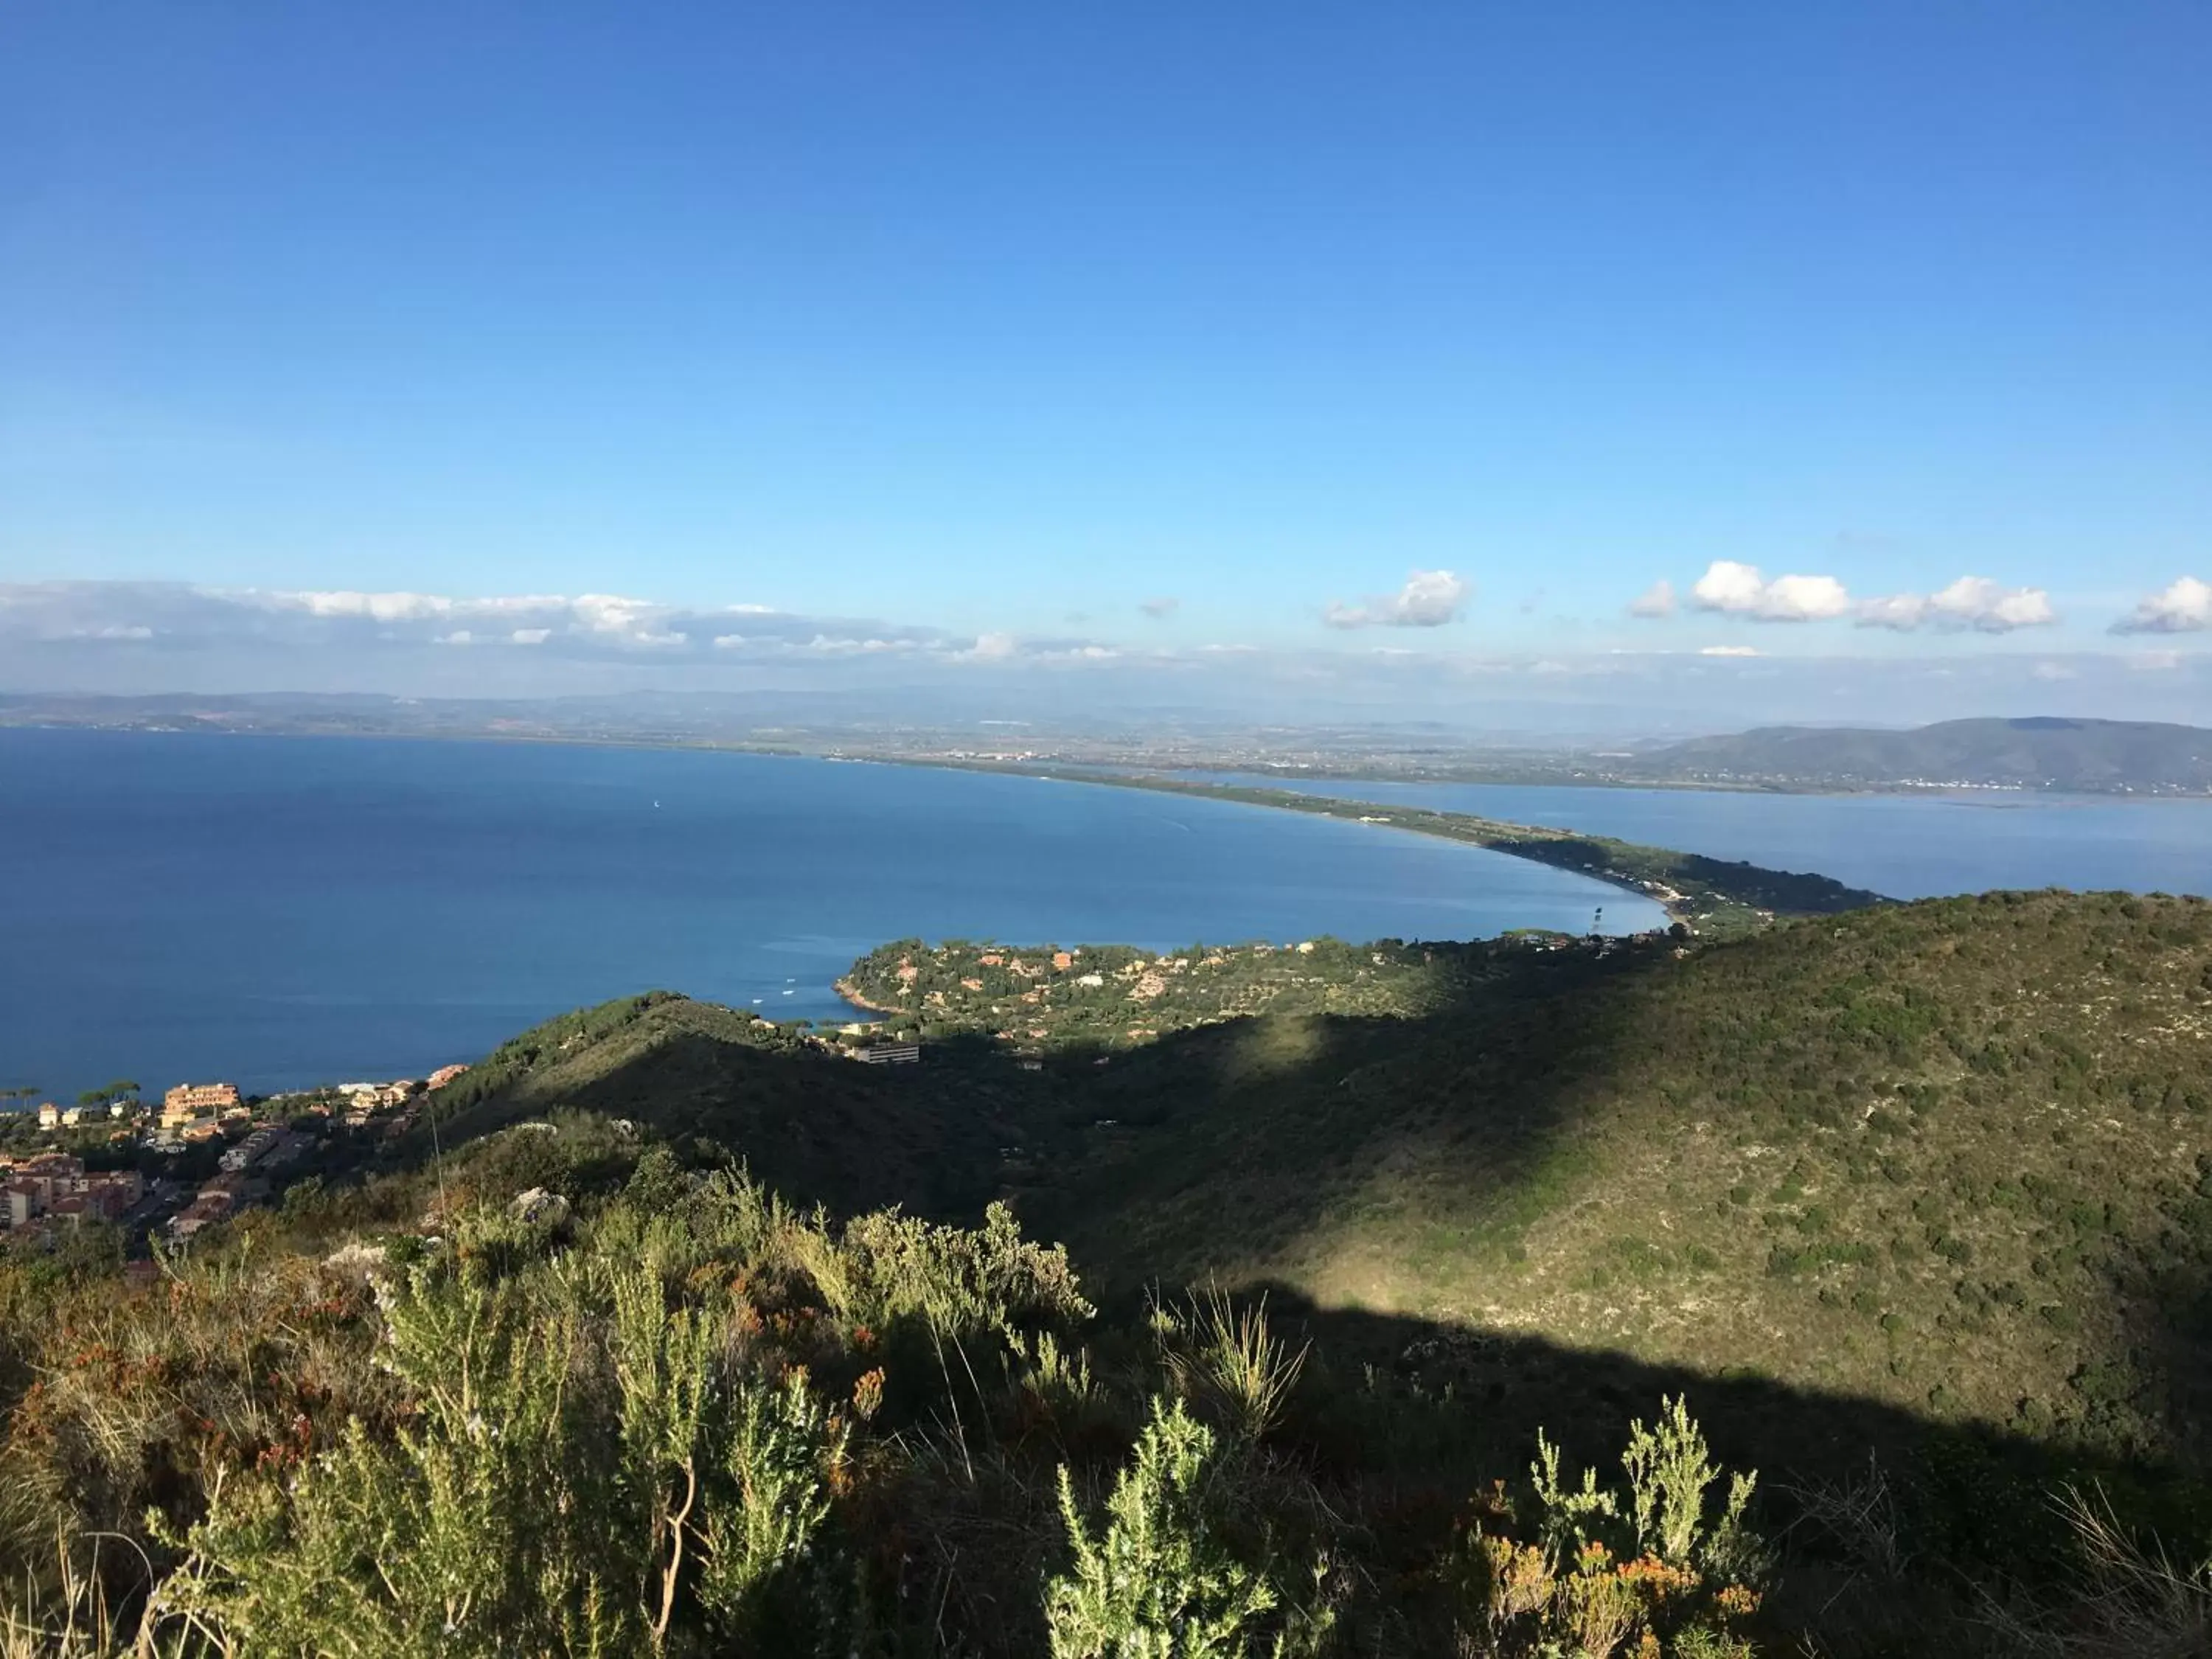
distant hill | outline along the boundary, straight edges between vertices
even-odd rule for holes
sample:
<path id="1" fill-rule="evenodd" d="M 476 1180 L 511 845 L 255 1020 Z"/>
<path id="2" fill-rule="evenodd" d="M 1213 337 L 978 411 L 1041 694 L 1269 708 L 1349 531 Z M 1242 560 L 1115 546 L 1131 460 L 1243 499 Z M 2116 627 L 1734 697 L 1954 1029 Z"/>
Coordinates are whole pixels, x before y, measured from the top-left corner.
<path id="1" fill-rule="evenodd" d="M 2212 793 L 2212 730 L 2161 723 L 2033 717 L 1952 720 L 1905 731 L 1769 727 L 1733 735 L 1692 739 L 1649 751 L 1635 763 L 1634 771 L 1672 779 L 1761 782 L 1802 787 L 1857 787 L 1957 784 L 2064 791 L 2160 793 Z"/>

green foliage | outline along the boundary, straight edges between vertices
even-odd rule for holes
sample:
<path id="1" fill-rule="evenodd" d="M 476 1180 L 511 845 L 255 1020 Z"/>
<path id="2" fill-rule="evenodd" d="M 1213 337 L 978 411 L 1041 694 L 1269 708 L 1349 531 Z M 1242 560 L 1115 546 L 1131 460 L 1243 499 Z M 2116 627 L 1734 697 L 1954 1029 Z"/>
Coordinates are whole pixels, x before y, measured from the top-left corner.
<path id="1" fill-rule="evenodd" d="M 995 1201 L 987 1207 L 982 1229 L 973 1231 L 941 1226 L 890 1211 L 864 1215 L 848 1224 L 836 1250 L 820 1252 L 817 1277 L 835 1310 L 878 1328 L 903 1317 L 918 1316 L 935 1331 L 961 1334 L 975 1331 L 1012 1332 L 1019 1323 L 1088 1318 L 1093 1310 L 1080 1295 L 1063 1248 L 1042 1246 L 1024 1239 L 1012 1210 Z"/>
<path id="2" fill-rule="evenodd" d="M 190 1557 L 156 1596 L 156 1609 L 229 1641 L 270 1652 L 414 1656 L 603 1651 L 637 1619 L 636 1584 L 620 1581 L 622 1557 L 635 1540 L 609 1531 L 611 1468 L 569 1389 L 579 1333 L 572 1319 L 527 1308 L 517 1285 L 488 1289 L 417 1271 L 383 1296 L 386 1334 L 379 1361 L 400 1379 L 415 1411 L 387 1437 L 373 1436 L 359 1418 L 349 1422 L 337 1445 L 289 1473 L 216 1474 L 204 1517 L 182 1541 Z"/>
<path id="3" fill-rule="evenodd" d="M 1706 1495 L 1719 1475 L 1684 1398 L 1668 1400 L 1656 1426 L 1634 1422 L 1621 1461 L 1627 1496 L 1600 1485 L 1595 1469 L 1583 1470 L 1578 1485 L 1562 1479 L 1559 1449 L 1540 1430 L 1529 1477 L 1539 1514 L 1537 1540 L 1528 1544 L 1486 1529 L 1474 1536 L 1463 1587 L 1462 1642 L 1483 1655 L 1611 1655 L 1635 1638 L 1642 1653 L 1749 1655 L 1740 1627 L 1759 1605 L 1759 1584 L 1771 1562 L 1744 1521 L 1756 1476 L 1736 1474 L 1718 1516 L 1709 1515 Z"/>
<path id="4" fill-rule="evenodd" d="M 832 1511 L 835 1482 L 842 1476 L 848 1431 L 810 1394 L 804 1372 L 793 1369 L 778 1384 L 750 1377 L 740 1387 L 734 1431 L 729 1438 L 721 1471 L 732 1498 L 714 1506 L 702 1531 L 706 1553 L 699 1589 L 710 1626 L 734 1641 L 757 1640 L 767 1623 L 779 1578 L 806 1561 Z"/>
<path id="5" fill-rule="evenodd" d="M 1121 1474 L 1105 1505 L 1103 1530 L 1095 1534 L 1084 1518 L 1065 1466 L 1060 1474 L 1060 1506 L 1073 1559 L 1070 1571 L 1047 1586 L 1047 1618 L 1054 1659 L 1235 1659 L 1262 1650 L 1264 1621 L 1285 1600 L 1268 1560 L 1242 1560 L 1222 1540 L 1215 1517 L 1216 1445 L 1212 1431 L 1186 1413 L 1180 1401 L 1157 1400 L 1132 1466 Z M 1278 1626 L 1273 1651 L 1287 1651 L 1290 1634 Z"/>
<path id="6" fill-rule="evenodd" d="M 1264 1297 L 1239 1307 L 1216 1285 L 1192 1297 L 1183 1309 L 1156 1308 L 1152 1319 L 1170 1369 L 1186 1396 L 1206 1401 L 1237 1434 L 1256 1441 L 1275 1426 L 1297 1384 L 1310 1345 L 1293 1350 L 1270 1332 Z"/>
<path id="7" fill-rule="evenodd" d="M 1539 1428 L 1536 1460 L 1530 1467 L 1530 1478 L 1539 1510 L 1540 1542 L 1554 1568 L 1612 1533 L 1619 1517 L 1619 1501 L 1614 1492 L 1599 1488 L 1595 1468 L 1583 1470 L 1579 1486 L 1569 1486 L 1560 1476 L 1560 1449 Z"/>
<path id="8" fill-rule="evenodd" d="M 1662 1414 L 1655 1427 L 1635 1420 L 1621 1462 L 1629 1483 L 1633 1530 L 1638 1550 L 1675 1567 L 1709 1567 L 1720 1561 L 1733 1566 L 1746 1559 L 1743 1516 L 1757 1480 L 1755 1473 L 1732 1475 L 1727 1497 L 1717 1518 L 1708 1516 L 1706 1494 L 1720 1472 L 1711 1462 L 1703 1433 L 1688 1413 L 1686 1396 L 1662 1401 Z"/>
<path id="9" fill-rule="evenodd" d="M 1980 1609 L 1948 1565 L 1982 1577 L 2047 1651 L 2057 1629 L 2097 1630 L 2094 1540 L 2042 1515 L 2056 1458 L 2130 1457 L 2112 1489 L 2130 1519 L 2193 1540 L 2203 1524 L 2147 1460 L 2203 1468 L 2203 1347 L 2212 1327 L 2212 1131 L 2201 1073 L 2212 910 L 2191 901 L 2019 895 L 1875 909 L 1674 956 L 1675 941 L 1351 946 L 1052 954 L 908 943 L 871 970 L 945 996 L 928 1062 L 887 1075 L 737 1012 L 663 996 L 629 1000 L 535 1033 L 441 1121 L 440 1153 L 395 1142 L 387 1174 L 341 1172 L 127 1279 L 100 1229 L 0 1258 L 0 1571 L 20 1591 L 22 1626 L 97 1654 L 150 1607 L 155 1651 L 558 1654 L 1209 1652 L 1716 1655 L 1850 1648 L 1817 1528 L 1798 1525 L 1780 1567 L 1750 1527 L 1751 1476 L 1729 1476 L 1676 1392 L 1689 1374 L 1718 1443 L 1765 1468 L 1763 1522 L 1820 1512 L 1803 1467 L 1876 1446 L 1899 1478 L 1893 1571 L 1936 1636 L 1892 1650 L 1972 1651 Z M 1539 1408 L 1570 1444 L 1626 1442 L 1617 1472 L 1575 1469 L 1540 1431 L 1527 1486 L 1486 1485 L 1523 1460 Z M 2125 1577 L 2144 1620 L 2199 1606 L 2187 1570 Z M 1148 1328 L 1135 1289 L 1158 1274 L 1207 1290 L 1155 1297 Z M 1008 1030 L 1042 1076 L 972 1032 Z M 1619 1402 L 1668 1395 L 1649 1424 Z M 117 1615 L 88 1644 L 79 1610 Z"/>

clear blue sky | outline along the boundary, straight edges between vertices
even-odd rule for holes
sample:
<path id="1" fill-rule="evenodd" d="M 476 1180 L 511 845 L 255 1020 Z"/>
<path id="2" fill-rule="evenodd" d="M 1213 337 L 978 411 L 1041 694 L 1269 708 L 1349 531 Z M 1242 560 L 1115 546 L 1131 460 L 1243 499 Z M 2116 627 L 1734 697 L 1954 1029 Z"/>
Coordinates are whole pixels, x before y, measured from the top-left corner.
<path id="1" fill-rule="evenodd" d="M 2185 577 L 2212 574 L 2212 5 L 2191 4 L 843 6 L 15 3 L 0 11 L 0 577 L 477 596 L 622 593 L 690 611 L 741 603 L 969 636 L 1344 652 L 2044 653 L 2202 647 Z M 2057 623 L 1899 632 L 1829 620 L 1777 625 L 1757 591 L 1713 611 L 1690 596 L 1714 560 L 1835 579 L 1856 606 L 1980 575 Z M 1414 629 L 1390 600 L 1413 572 L 1453 572 L 1449 623 Z M 2107 627 L 2161 592 L 2158 640 L 2112 641 Z M 1664 577 L 1679 603 L 1668 620 L 1631 619 L 1628 603 Z"/>

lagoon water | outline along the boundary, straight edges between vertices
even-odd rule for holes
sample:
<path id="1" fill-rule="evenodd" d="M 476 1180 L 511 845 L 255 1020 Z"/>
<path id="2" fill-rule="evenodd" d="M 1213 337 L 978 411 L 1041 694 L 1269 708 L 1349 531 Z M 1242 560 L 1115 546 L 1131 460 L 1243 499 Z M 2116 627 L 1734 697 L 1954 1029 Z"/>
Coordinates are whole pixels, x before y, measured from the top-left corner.
<path id="1" fill-rule="evenodd" d="M 1518 925 L 1585 929 L 1601 903 L 1609 932 L 1660 925 L 1656 905 L 1587 879 L 1475 848 L 1378 828 L 1229 804 L 1017 777 L 726 754 L 506 744 L 0 729 L 0 1086 L 32 1085 L 61 1098 L 122 1076 L 155 1089 L 185 1079 L 228 1078 L 255 1091 L 407 1073 L 475 1057 L 535 1020 L 578 1005 L 660 986 L 789 1018 L 846 1013 L 830 983 L 861 952 L 902 936 L 1130 943 L 1161 950 L 1202 940 L 1481 937 Z"/>
<path id="2" fill-rule="evenodd" d="M 2001 791 L 1846 795 L 1780 794 L 1705 790 L 1373 782 L 1195 772 L 1188 775 L 1382 803 L 1401 803 L 1604 836 L 1784 870 L 1813 872 L 1897 898 L 1911 899 L 2007 888 L 2162 891 L 2212 896 L 2212 799 L 2047 795 Z"/>

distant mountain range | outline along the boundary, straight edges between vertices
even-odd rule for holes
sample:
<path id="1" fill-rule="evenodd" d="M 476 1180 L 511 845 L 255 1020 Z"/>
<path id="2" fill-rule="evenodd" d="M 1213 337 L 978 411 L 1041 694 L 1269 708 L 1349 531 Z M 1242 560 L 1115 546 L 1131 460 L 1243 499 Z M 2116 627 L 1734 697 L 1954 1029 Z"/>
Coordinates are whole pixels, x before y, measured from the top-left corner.
<path id="1" fill-rule="evenodd" d="M 1868 787 L 1954 785 L 2071 791 L 2151 793 L 2212 793 L 2212 730 L 2173 724 L 2044 717 L 1952 720 L 1904 731 L 1777 726 L 1673 744 L 1639 756 L 1634 769 L 1677 781 L 1757 782 L 1784 787 Z"/>

